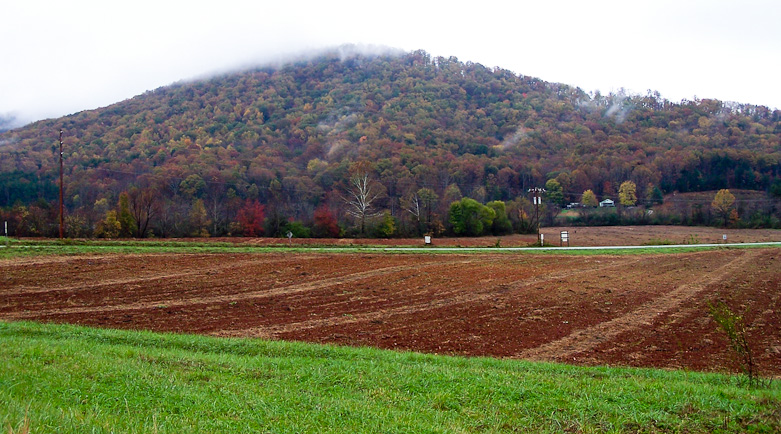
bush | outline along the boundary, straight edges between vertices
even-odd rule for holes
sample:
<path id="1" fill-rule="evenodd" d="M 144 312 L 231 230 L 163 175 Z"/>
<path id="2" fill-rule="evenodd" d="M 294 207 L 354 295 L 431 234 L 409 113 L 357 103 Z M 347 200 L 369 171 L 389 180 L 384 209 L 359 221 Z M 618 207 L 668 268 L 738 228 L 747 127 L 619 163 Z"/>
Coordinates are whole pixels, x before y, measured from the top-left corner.
<path id="1" fill-rule="evenodd" d="M 453 233 L 457 235 L 475 236 L 479 236 L 490 230 L 496 215 L 495 211 L 471 198 L 466 197 L 458 201 L 452 203 L 449 212 L 449 221 L 452 226 Z"/>
<path id="2" fill-rule="evenodd" d="M 497 200 L 487 203 L 486 206 L 494 211 L 495 217 L 492 224 L 491 231 L 493 235 L 505 235 L 513 232 L 512 224 L 507 215 L 505 202 Z"/>
<path id="3" fill-rule="evenodd" d="M 397 224 L 395 219 L 390 213 L 386 211 L 383 216 L 381 222 L 376 226 L 374 231 L 376 236 L 382 238 L 388 238 L 394 235 L 396 231 Z"/>
<path id="4" fill-rule="evenodd" d="M 288 232 L 292 233 L 293 237 L 298 238 L 311 238 L 311 229 L 302 223 L 298 221 L 292 221 L 285 224 L 282 231 L 284 233 L 284 237 L 287 237 Z"/>
<path id="5" fill-rule="evenodd" d="M 756 364 L 754 359 L 752 350 L 748 342 L 747 331 L 742 316 L 734 313 L 731 310 L 725 303 L 721 302 L 715 305 L 709 303 L 708 305 L 711 316 L 721 330 L 725 332 L 729 340 L 732 349 L 737 357 L 741 370 L 747 378 L 749 385 L 753 385 L 758 384 L 759 378 Z"/>

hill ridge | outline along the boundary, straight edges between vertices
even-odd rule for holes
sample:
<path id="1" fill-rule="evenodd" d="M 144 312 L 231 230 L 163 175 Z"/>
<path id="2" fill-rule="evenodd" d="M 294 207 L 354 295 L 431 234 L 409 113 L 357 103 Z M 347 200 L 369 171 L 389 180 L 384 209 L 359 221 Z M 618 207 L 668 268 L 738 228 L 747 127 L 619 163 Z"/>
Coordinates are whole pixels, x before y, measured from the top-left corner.
<path id="1" fill-rule="evenodd" d="M 66 205 L 70 214 L 82 214 L 93 228 L 107 210 L 94 205 L 104 199 L 112 208 L 123 191 L 150 189 L 184 220 L 195 202 L 200 199 L 216 225 L 208 230 L 213 235 L 226 234 L 239 209 L 238 202 L 256 200 L 278 216 L 312 223 L 315 209 L 325 205 L 344 221 L 342 196 L 356 162 L 366 161 L 383 197 L 376 205 L 398 219 L 409 200 L 423 187 L 433 191 L 439 199 L 435 214 L 443 222 L 451 201 L 467 195 L 484 203 L 492 200 L 513 201 L 552 178 L 560 183 L 568 201 L 578 201 L 580 193 L 590 188 L 598 197 L 615 197 L 620 184 L 628 179 L 636 184 L 638 198 L 644 198 L 657 187 L 662 193 L 716 190 L 724 187 L 781 192 L 781 112 L 763 107 L 705 99 L 672 103 L 657 93 L 630 96 L 624 92 L 589 95 L 581 89 L 478 64 L 416 51 L 402 54 L 350 55 L 334 50 L 317 56 L 163 87 L 103 108 L 39 122 L 0 134 L 0 208 L 56 201 L 58 162 L 53 148 L 60 128 L 65 130 Z M 173 227 L 156 229 L 159 235 L 189 232 Z"/>

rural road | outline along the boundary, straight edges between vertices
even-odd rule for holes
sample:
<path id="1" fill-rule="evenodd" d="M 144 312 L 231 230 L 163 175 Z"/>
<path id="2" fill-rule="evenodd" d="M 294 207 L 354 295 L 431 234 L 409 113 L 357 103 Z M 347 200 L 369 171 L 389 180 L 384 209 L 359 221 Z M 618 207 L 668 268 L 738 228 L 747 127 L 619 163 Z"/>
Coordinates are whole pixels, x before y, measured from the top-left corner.
<path id="1" fill-rule="evenodd" d="M 615 246 L 592 246 L 552 247 L 364 247 L 358 248 L 363 251 L 436 252 L 455 251 L 459 252 L 476 251 L 504 252 L 513 251 L 552 251 L 575 250 L 604 250 L 645 249 L 680 248 L 732 247 L 781 247 L 781 242 L 754 242 L 750 243 L 686 244 L 664 245 L 647 245 L 629 246 L 625 245 Z M 57 248 L 61 246 L 14 246 L 0 245 L 0 248 Z M 342 249 L 338 247 L 312 247 L 308 250 L 317 251 L 337 251 Z M 308 249 L 305 247 L 296 246 L 295 250 Z M 284 251 L 286 247 L 278 247 L 279 251 Z M 350 247 L 350 249 L 355 249 L 355 247 Z M 93 247 L 102 247 L 100 246 L 90 246 Z"/>

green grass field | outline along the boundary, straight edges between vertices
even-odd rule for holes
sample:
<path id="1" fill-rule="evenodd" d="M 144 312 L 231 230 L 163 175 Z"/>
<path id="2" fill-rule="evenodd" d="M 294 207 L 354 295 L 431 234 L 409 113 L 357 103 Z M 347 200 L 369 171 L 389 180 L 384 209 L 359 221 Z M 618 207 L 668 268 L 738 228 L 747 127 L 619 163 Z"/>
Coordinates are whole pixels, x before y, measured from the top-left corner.
<path id="1" fill-rule="evenodd" d="M 744 246 L 720 247 L 691 245 L 686 247 L 642 248 L 634 249 L 612 248 L 582 250 L 537 249 L 523 251 L 494 248 L 470 248 L 436 247 L 422 248 L 412 245 L 406 252 L 404 246 L 359 245 L 321 246 L 286 246 L 283 239 L 277 246 L 256 246 L 249 244 L 236 244 L 227 242 L 197 241 L 133 240 L 72 240 L 68 239 L 30 240 L 4 239 L 0 236 L 0 259 L 47 255 L 105 254 L 113 253 L 130 254 L 159 253 L 266 253 L 270 252 L 307 253 L 317 252 L 328 253 L 364 253 L 368 252 L 381 253 L 386 252 L 394 254 L 417 254 L 436 253 L 441 254 L 458 253 L 481 254 L 549 254 L 594 255 L 608 254 L 635 255 L 669 253 L 678 253 L 725 248 L 754 248 L 750 245 Z"/>
<path id="2" fill-rule="evenodd" d="M 128 254 L 163 253 L 229 253 L 308 252 L 314 251 L 335 252 L 358 252 L 376 249 L 381 251 L 381 246 L 324 246 L 319 248 L 305 247 L 286 247 L 280 239 L 280 246 L 256 246 L 245 244 L 236 244 L 224 242 L 200 241 L 131 240 L 127 241 L 105 240 L 21 240 L 11 239 L 6 248 L 0 243 L 0 258 L 6 258 L 51 255 L 103 254 L 117 253 Z"/>
<path id="3" fill-rule="evenodd" d="M 781 386 L 776 382 L 764 388 L 749 388 L 736 377 L 690 372 L 619 368 L 585 368 L 562 365 L 479 358 L 468 359 L 374 350 L 243 339 L 230 339 L 94 329 L 71 326 L 0 322 L 0 421 L 3 432 L 60 433 L 250 433 L 331 433 L 610 432 L 759 432 L 776 433 L 781 431 Z"/>

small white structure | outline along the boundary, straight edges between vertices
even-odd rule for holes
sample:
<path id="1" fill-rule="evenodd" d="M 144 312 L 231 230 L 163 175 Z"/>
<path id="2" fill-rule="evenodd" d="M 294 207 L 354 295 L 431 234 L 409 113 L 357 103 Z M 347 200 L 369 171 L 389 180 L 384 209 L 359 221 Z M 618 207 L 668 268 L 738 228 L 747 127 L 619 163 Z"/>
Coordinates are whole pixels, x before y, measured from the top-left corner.
<path id="1" fill-rule="evenodd" d="M 605 199 L 599 203 L 599 207 L 615 207 L 615 204 L 613 200 L 611 199 Z"/>
<path id="2" fill-rule="evenodd" d="M 569 247 L 569 235 L 568 231 L 561 231 L 560 246 L 563 246 L 565 242 Z"/>

